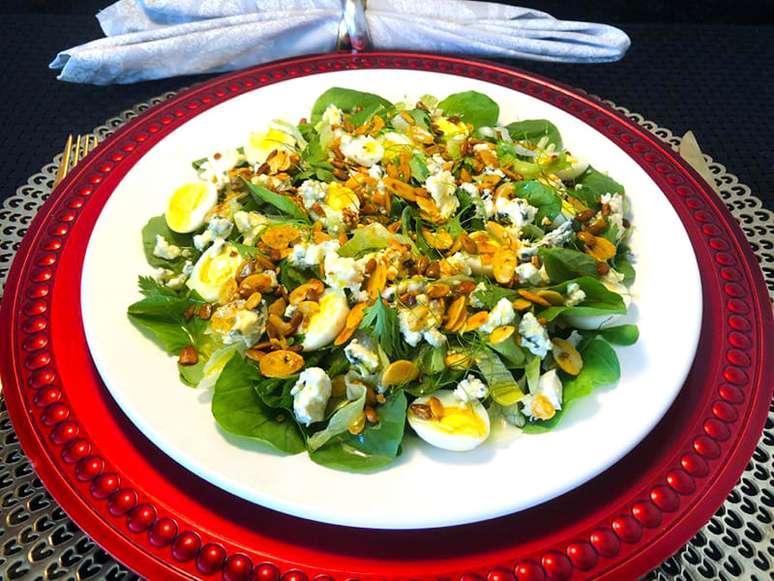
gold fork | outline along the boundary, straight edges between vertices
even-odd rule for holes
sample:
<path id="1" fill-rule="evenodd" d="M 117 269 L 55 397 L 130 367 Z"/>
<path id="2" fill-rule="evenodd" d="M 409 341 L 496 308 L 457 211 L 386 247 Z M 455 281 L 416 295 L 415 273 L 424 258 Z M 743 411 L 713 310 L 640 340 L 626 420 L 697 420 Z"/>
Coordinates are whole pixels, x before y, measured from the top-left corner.
<path id="1" fill-rule="evenodd" d="M 86 155 L 96 147 L 98 142 L 96 136 L 90 134 L 82 135 L 77 135 L 74 143 L 73 134 L 68 135 L 54 182 L 54 186 L 58 185 L 75 166 L 86 157 Z"/>

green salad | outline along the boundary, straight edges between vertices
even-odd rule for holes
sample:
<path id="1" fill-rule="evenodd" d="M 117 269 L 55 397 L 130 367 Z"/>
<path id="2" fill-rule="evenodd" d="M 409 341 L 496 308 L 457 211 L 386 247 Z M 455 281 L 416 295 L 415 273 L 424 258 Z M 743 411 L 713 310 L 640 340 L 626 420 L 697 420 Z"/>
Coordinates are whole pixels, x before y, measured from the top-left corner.
<path id="1" fill-rule="evenodd" d="M 498 103 L 473 90 L 438 98 L 426 94 L 417 101 L 393 103 L 375 94 L 331 87 L 314 102 L 309 117 L 295 122 L 276 119 L 240 146 L 193 161 L 192 177 L 171 194 L 165 214 L 150 219 L 141 233 L 146 257 L 154 272 L 138 281 L 143 298 L 127 308 L 130 320 L 177 360 L 182 383 L 212 392 L 212 414 L 222 430 L 253 439 L 287 454 L 307 453 L 314 462 L 340 470 L 369 471 L 389 465 L 400 454 L 404 436 L 412 432 L 430 445 L 461 452 L 483 444 L 495 428 L 537 433 L 553 429 L 576 400 L 620 378 L 620 367 L 612 344 L 631 345 L 639 336 L 635 325 L 608 326 L 627 311 L 635 273 L 627 243 L 631 229 L 623 185 L 568 152 L 556 127 L 544 118 L 502 123 Z"/>

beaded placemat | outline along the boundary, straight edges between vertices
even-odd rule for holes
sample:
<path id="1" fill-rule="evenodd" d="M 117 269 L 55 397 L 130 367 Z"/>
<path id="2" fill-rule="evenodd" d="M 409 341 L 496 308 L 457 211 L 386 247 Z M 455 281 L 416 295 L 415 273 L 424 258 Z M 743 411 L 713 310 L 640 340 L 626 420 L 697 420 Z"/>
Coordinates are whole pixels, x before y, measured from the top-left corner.
<path id="1" fill-rule="evenodd" d="M 137 579 L 135 575 L 103 551 L 74 524 L 46 491 L 20 447 L 4 405 L 0 402 L 0 579 L 103 579 L 114 580 Z M 654 580 L 731 579 L 765 580 L 774 577 L 774 407 L 772 403 L 762 437 L 739 482 L 713 517 L 687 544 L 645 578 Z M 770 295 L 774 299 L 774 213 L 764 208 L 760 200 L 722 165 L 705 155 L 721 198 L 739 223 L 761 266 Z M 60 159 L 58 155 L 7 199 L 0 210 L 0 295 L 14 255 L 35 214 L 50 194 Z M 171 92 L 135 106 L 94 129 L 93 133 L 100 141 L 133 117 L 176 94 Z M 604 101 L 676 149 L 681 140 L 668 130 L 609 101 Z"/>

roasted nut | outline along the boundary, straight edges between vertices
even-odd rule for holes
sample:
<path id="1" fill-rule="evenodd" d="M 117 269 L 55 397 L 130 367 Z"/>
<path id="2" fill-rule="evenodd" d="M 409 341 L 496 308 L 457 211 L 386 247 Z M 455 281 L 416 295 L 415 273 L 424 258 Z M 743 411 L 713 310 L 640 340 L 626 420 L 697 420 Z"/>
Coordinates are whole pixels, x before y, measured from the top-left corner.
<path id="1" fill-rule="evenodd" d="M 430 420 L 432 417 L 432 413 L 429 405 L 425 404 L 418 404 L 417 403 L 409 405 L 409 412 L 418 418 L 424 420 Z"/>
<path id="2" fill-rule="evenodd" d="M 230 279 L 221 287 L 219 294 L 218 303 L 223 305 L 231 302 L 236 296 L 238 292 L 238 287 L 237 283 L 235 279 Z"/>
<path id="3" fill-rule="evenodd" d="M 598 273 L 599 274 L 603 276 L 607 274 L 608 273 L 610 269 L 609 265 L 605 262 L 597 262 L 596 265 L 596 269 Z"/>
<path id="4" fill-rule="evenodd" d="M 438 282 L 432 284 L 427 288 L 426 292 L 427 296 L 434 299 L 443 297 L 448 296 L 451 292 L 451 288 L 445 283 Z"/>
<path id="5" fill-rule="evenodd" d="M 364 409 L 365 416 L 367 421 L 371 424 L 375 424 L 379 422 L 379 417 L 374 407 L 367 405 Z"/>
<path id="6" fill-rule="evenodd" d="M 515 327 L 511 325 L 505 325 L 497 328 L 493 330 L 489 337 L 490 344 L 496 345 L 503 342 L 514 334 L 515 330 Z"/>
<path id="7" fill-rule="evenodd" d="M 441 401 L 437 397 L 431 396 L 428 402 L 430 409 L 431 414 L 433 418 L 439 420 L 444 416 L 444 407 Z"/>
<path id="8" fill-rule="evenodd" d="M 324 285 L 320 280 L 312 279 L 307 282 L 299 286 L 292 291 L 289 296 L 289 300 L 290 304 L 296 305 L 304 301 L 313 300 L 317 300 L 324 291 Z"/>
<path id="9" fill-rule="evenodd" d="M 363 431 L 365 427 L 366 417 L 364 412 L 361 412 L 353 422 L 349 425 L 348 430 L 352 435 L 358 435 Z"/>
<path id="10" fill-rule="evenodd" d="M 589 209 L 587 209 L 580 212 L 576 215 L 576 219 L 580 222 L 586 222 L 591 219 L 594 215 L 593 211 Z"/>
<path id="11" fill-rule="evenodd" d="M 587 252 L 598 261 L 605 261 L 616 256 L 616 249 L 615 245 L 604 237 L 594 237 L 594 244 L 588 244 Z"/>
<path id="12" fill-rule="evenodd" d="M 271 303 L 267 310 L 269 314 L 274 314 L 279 316 L 283 316 L 287 305 L 287 301 L 282 297 L 278 297 L 275 301 Z"/>
<path id="13" fill-rule="evenodd" d="M 256 292 L 262 293 L 271 289 L 274 285 L 274 277 L 268 274 L 262 273 L 258 273 L 256 274 L 252 274 L 242 280 L 238 288 L 240 297 L 246 299 Z"/>
<path id="14" fill-rule="evenodd" d="M 518 263 L 518 259 L 515 252 L 509 249 L 499 249 L 494 255 L 492 264 L 494 276 L 497 282 L 501 284 L 509 284 L 513 279 L 515 275 L 515 269 Z"/>
<path id="15" fill-rule="evenodd" d="M 460 283 L 457 287 L 457 292 L 461 294 L 469 294 L 475 290 L 476 284 L 475 282 L 467 280 Z"/>
<path id="16" fill-rule="evenodd" d="M 182 349 L 179 355 L 178 361 L 179 365 L 184 366 L 189 366 L 196 365 L 199 359 L 197 351 L 195 347 L 190 344 Z"/>
<path id="17" fill-rule="evenodd" d="M 527 310 L 533 306 L 531 302 L 523 298 L 518 298 L 511 302 L 513 306 L 517 311 L 523 311 Z"/>
<path id="18" fill-rule="evenodd" d="M 283 349 L 283 350 L 274 351 L 261 358 L 259 364 L 260 370 L 263 375 L 267 377 L 280 378 L 289 377 L 304 367 L 304 360 L 302 356 L 291 351 Z"/>
<path id="19" fill-rule="evenodd" d="M 262 296 L 260 292 L 255 292 L 249 296 L 245 303 L 244 307 L 248 310 L 252 310 L 259 306 L 262 300 Z"/>
<path id="20" fill-rule="evenodd" d="M 600 218 L 593 222 L 587 226 L 587 230 L 593 235 L 597 235 L 604 231 L 608 226 L 607 222 L 604 218 L 600 217 Z"/>
<path id="21" fill-rule="evenodd" d="M 416 379 L 419 375 L 419 369 L 413 362 L 406 360 L 396 360 L 388 365 L 383 371 L 381 377 L 381 385 L 385 387 L 407 383 Z"/>
<path id="22" fill-rule="evenodd" d="M 462 248 L 466 253 L 471 254 L 476 254 L 478 249 L 474 241 L 466 234 L 462 233 L 459 238 Z"/>
<path id="23" fill-rule="evenodd" d="M 438 261 L 431 261 L 428 265 L 425 271 L 425 276 L 429 278 L 436 278 L 436 279 L 440 277 L 440 265 Z"/>
<path id="24" fill-rule="evenodd" d="M 461 321 L 464 321 L 466 317 L 466 313 L 465 309 L 466 305 L 466 296 L 463 295 L 456 298 L 449 306 L 444 316 L 444 328 L 449 331 L 453 331 L 457 328 Z"/>
<path id="25" fill-rule="evenodd" d="M 387 269 L 381 261 L 378 261 L 371 275 L 370 275 L 366 284 L 366 289 L 371 300 L 376 301 L 385 287 L 387 279 Z"/>
<path id="26" fill-rule="evenodd" d="M 213 311 L 212 305 L 208 303 L 203 303 L 205 304 L 200 305 L 196 312 L 196 316 L 200 319 L 204 320 L 208 320 L 211 318 Z"/>
<path id="27" fill-rule="evenodd" d="M 544 299 L 552 305 L 556 306 L 560 306 L 564 304 L 564 298 L 561 294 L 556 291 L 544 289 L 546 290 L 537 290 L 535 293 Z"/>
<path id="28" fill-rule="evenodd" d="M 261 351 L 257 346 L 247 350 L 246 349 L 245 356 L 254 361 L 259 362 L 267 354 L 263 351 Z"/>
<path id="29" fill-rule="evenodd" d="M 525 299 L 533 303 L 543 306 L 552 306 L 546 299 L 539 295 L 533 292 L 529 291 L 525 289 L 518 289 L 517 291 L 520 296 Z"/>
<path id="30" fill-rule="evenodd" d="M 300 232 L 296 227 L 286 224 L 268 228 L 261 236 L 261 241 L 271 248 L 278 250 L 283 250 L 300 238 Z"/>
<path id="31" fill-rule="evenodd" d="M 449 351 L 445 357 L 445 363 L 447 367 L 454 369 L 467 369 L 474 363 L 473 359 L 467 354 L 461 351 Z"/>
<path id="32" fill-rule="evenodd" d="M 568 340 L 555 337 L 552 341 L 552 354 L 557 364 L 562 370 L 571 375 L 578 375 L 582 369 L 583 365 L 582 357 L 573 344 Z"/>
<path id="33" fill-rule="evenodd" d="M 480 311 L 468 317 L 465 323 L 463 328 L 463 332 L 468 332 L 477 330 L 480 327 L 487 321 L 489 315 L 489 311 Z"/>

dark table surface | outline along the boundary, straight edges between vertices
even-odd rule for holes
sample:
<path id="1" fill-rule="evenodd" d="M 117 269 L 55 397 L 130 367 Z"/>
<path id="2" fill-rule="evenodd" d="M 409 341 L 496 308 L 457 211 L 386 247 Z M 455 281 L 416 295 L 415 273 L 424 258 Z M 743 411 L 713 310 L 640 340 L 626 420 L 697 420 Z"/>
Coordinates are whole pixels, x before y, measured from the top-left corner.
<path id="1" fill-rule="evenodd" d="M 555 79 L 613 101 L 680 135 L 688 129 L 693 129 L 703 150 L 738 176 L 770 208 L 774 207 L 774 79 L 774 26 L 619 23 L 632 38 L 632 46 L 625 58 L 618 63 L 586 65 L 541 63 L 524 61 L 507 63 Z M 0 151 L 1 198 L 6 198 L 61 150 L 68 133 L 86 132 L 116 114 L 154 96 L 195 83 L 207 77 L 182 77 L 129 85 L 101 87 L 62 83 L 47 66 L 57 51 L 100 37 L 101 32 L 92 14 L 27 14 L 0 14 L 0 79 Z"/>

